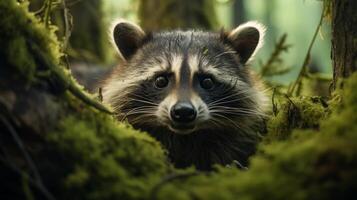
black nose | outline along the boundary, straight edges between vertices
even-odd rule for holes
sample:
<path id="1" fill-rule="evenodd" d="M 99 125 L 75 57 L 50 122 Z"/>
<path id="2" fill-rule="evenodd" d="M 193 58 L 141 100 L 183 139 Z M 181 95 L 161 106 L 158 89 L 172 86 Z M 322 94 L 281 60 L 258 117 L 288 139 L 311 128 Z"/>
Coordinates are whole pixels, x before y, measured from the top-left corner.
<path id="1" fill-rule="evenodd" d="M 184 123 L 188 123 L 194 121 L 196 117 L 196 111 L 192 104 L 187 102 L 178 102 L 172 107 L 170 113 L 172 120 L 176 121 L 174 122 Z"/>

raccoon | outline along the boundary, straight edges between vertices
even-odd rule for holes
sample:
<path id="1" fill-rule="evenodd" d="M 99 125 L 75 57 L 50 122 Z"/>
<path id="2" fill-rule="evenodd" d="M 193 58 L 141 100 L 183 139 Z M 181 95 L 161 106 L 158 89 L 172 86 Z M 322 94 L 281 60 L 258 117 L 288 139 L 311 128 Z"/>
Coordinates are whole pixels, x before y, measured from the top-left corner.
<path id="1" fill-rule="evenodd" d="M 228 165 L 234 162 L 246 167 L 248 158 L 255 150 L 256 145 L 261 137 L 258 130 L 264 118 L 266 106 L 266 97 L 259 81 L 253 74 L 247 65 L 257 51 L 262 45 L 265 28 L 257 22 L 249 22 L 239 26 L 232 31 L 208 32 L 193 30 L 184 31 L 180 30 L 157 32 L 145 32 L 136 24 L 122 20 L 115 24 L 112 32 L 113 42 L 117 48 L 122 61 L 121 65 L 114 69 L 102 87 L 103 102 L 111 105 L 120 121 L 126 120 L 135 128 L 147 132 L 159 141 L 167 149 L 169 158 L 176 167 L 183 168 L 194 165 L 198 170 L 211 170 L 214 164 Z"/>

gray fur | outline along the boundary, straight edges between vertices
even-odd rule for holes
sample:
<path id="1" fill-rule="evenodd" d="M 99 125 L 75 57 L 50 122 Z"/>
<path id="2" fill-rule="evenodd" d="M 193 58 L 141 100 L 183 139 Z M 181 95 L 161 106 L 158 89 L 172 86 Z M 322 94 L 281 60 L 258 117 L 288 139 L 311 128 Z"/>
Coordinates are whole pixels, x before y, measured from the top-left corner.
<path id="1" fill-rule="evenodd" d="M 136 128 L 147 132 L 160 141 L 169 152 L 169 157 L 176 167 L 187 167 L 193 165 L 202 170 L 210 170 L 213 164 L 231 164 L 234 160 L 246 165 L 248 157 L 255 151 L 255 147 L 260 138 L 258 133 L 264 118 L 265 96 L 252 77 L 250 69 L 246 64 L 261 39 L 258 30 L 253 34 L 253 43 L 254 47 L 250 46 L 248 51 L 242 50 L 242 45 L 237 48 L 236 41 L 244 42 L 245 38 L 239 35 L 239 30 L 235 32 L 222 33 L 194 31 L 178 31 L 151 33 L 146 33 L 145 37 L 141 37 L 135 44 L 136 48 L 131 45 L 128 53 L 123 53 L 126 61 L 111 74 L 103 88 L 103 96 L 106 103 L 111 104 L 117 114 L 119 120 L 127 120 Z M 196 128 L 188 134 L 183 135 L 169 129 L 170 117 L 165 114 L 169 108 L 170 104 L 164 105 L 165 113 L 161 113 L 161 117 L 157 115 L 158 107 L 174 92 L 178 100 L 184 98 L 189 101 L 193 93 L 201 100 L 195 105 L 200 115 L 195 123 Z M 215 82 L 215 86 L 211 91 L 206 91 L 199 86 L 200 76 L 211 76 Z M 159 74 L 165 74 L 169 79 L 169 85 L 164 89 L 158 89 L 153 86 L 154 79 Z M 174 59 L 177 55 L 181 58 L 179 79 L 169 75 L 172 71 L 174 66 Z M 197 60 L 197 71 L 192 72 L 189 59 L 194 56 Z M 125 38 L 114 38 L 115 41 L 125 41 Z M 125 51 L 120 44 L 119 51 Z M 254 27 L 249 27 L 251 32 Z M 244 53 L 244 58 L 239 55 Z M 119 33 L 113 36 L 118 37 Z"/>

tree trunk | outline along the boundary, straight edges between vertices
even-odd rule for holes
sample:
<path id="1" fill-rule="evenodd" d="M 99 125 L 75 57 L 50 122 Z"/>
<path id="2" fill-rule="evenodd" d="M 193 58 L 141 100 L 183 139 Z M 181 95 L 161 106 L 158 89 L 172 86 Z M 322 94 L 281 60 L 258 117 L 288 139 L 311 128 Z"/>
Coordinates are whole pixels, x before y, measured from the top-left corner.
<path id="1" fill-rule="evenodd" d="M 246 18 L 245 14 L 244 1 L 245 0 L 235 0 L 233 4 L 233 27 L 235 27 L 245 22 Z"/>
<path id="2" fill-rule="evenodd" d="M 104 20 L 105 16 L 104 15 L 103 4 L 102 0 L 86 0 L 79 2 L 70 8 L 70 12 L 73 17 L 73 30 L 70 39 L 70 47 L 74 49 L 78 55 L 77 59 L 85 59 L 93 62 L 105 62 L 108 57 L 108 52 L 107 50 L 108 46 L 107 31 L 108 27 L 105 25 Z"/>
<path id="3" fill-rule="evenodd" d="M 357 13 L 356 15 L 357 7 L 357 0 L 332 0 L 332 7 L 333 11 L 332 16 L 332 48 L 333 70 L 333 88 L 336 89 L 336 85 L 339 78 L 349 77 L 353 72 L 357 70 Z"/>
<path id="4" fill-rule="evenodd" d="M 194 28 L 205 29 L 210 29 L 214 28 L 217 24 L 213 0 L 197 0 L 193 1 L 187 0 L 144 0 L 140 0 L 139 12 L 138 14 L 140 21 L 141 25 L 145 30 L 149 30 L 154 31 L 165 29 L 175 29 L 179 28 L 184 29 L 190 29 Z"/>

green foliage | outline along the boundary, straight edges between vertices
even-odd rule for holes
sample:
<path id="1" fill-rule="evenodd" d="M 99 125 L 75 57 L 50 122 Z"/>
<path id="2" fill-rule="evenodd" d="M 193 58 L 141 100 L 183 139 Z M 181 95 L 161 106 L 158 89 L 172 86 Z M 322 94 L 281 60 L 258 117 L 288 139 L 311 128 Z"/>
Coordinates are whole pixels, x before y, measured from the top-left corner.
<path id="1" fill-rule="evenodd" d="M 323 8 L 324 12 L 323 15 L 324 19 L 330 22 L 331 22 L 332 18 L 332 0 L 320 0 L 318 1 L 323 1 Z"/>
<path id="2" fill-rule="evenodd" d="M 287 34 L 284 34 L 275 45 L 274 51 L 272 53 L 270 57 L 267 61 L 268 62 L 264 63 L 260 62 L 260 75 L 266 78 L 274 76 L 282 75 L 287 73 L 292 69 L 284 66 L 282 61 L 281 54 L 288 51 L 291 46 L 292 45 L 286 44 L 286 42 Z"/>
<path id="3" fill-rule="evenodd" d="M 269 134 L 268 135 L 269 140 L 280 140 L 285 139 L 289 137 L 293 129 L 319 129 L 319 122 L 323 119 L 328 115 L 328 109 L 327 104 L 322 98 L 318 97 L 300 97 L 290 98 L 286 96 L 280 99 L 280 105 L 278 109 L 277 107 L 278 112 L 268 120 L 267 125 Z"/>
<path id="4" fill-rule="evenodd" d="M 269 58 L 266 62 L 259 61 L 259 70 L 260 68 L 259 75 L 264 79 L 266 86 L 274 88 L 274 93 L 282 94 L 285 89 L 285 86 L 277 83 L 271 78 L 287 74 L 291 71 L 291 68 L 286 66 L 282 58 L 282 54 L 288 52 L 288 51 L 291 46 L 291 45 L 286 43 L 287 34 L 283 34 L 275 45 L 274 49 Z"/>
<path id="5" fill-rule="evenodd" d="M 61 198 L 66 199 L 70 198 L 85 199 L 111 199 L 115 198 L 128 199 L 142 199 L 148 195 L 153 186 L 166 172 L 168 167 L 164 153 L 159 143 L 147 135 L 134 130 L 126 124 L 119 124 L 110 116 L 89 110 L 84 109 L 77 114 L 72 114 L 62 119 L 55 130 L 47 135 L 49 143 L 58 154 L 65 158 L 65 163 L 68 167 L 62 181 L 64 184 Z M 78 102 L 72 105 L 74 109 L 79 106 Z"/>
<path id="6" fill-rule="evenodd" d="M 59 45 L 53 32 L 47 29 L 44 24 L 27 11 L 27 4 L 19 4 L 11 0 L 0 2 L 0 11 L 3 18 L 0 19 L 0 25 L 5 31 L 1 31 L 1 41 L 4 45 L 0 55 L 2 64 L 0 70 L 12 75 L 17 74 L 16 81 L 25 80 L 27 87 L 36 88 L 49 95 L 51 99 L 56 95 L 56 102 L 61 109 L 61 113 L 55 114 L 57 123 L 54 127 L 47 127 L 50 131 L 46 133 L 38 133 L 42 139 L 46 141 L 40 152 L 41 162 L 36 163 L 39 167 L 39 173 L 45 177 L 44 186 L 38 186 L 33 177 L 24 170 L 25 176 L 29 177 L 18 190 L 28 197 L 38 193 L 37 189 L 50 187 L 56 198 L 65 199 L 111 199 L 115 198 L 132 199 L 142 199 L 148 196 L 151 189 L 167 171 L 170 167 L 166 160 L 164 151 L 159 143 L 144 133 L 134 130 L 126 124 L 118 124 L 113 117 L 107 114 L 105 107 L 94 100 L 84 92 L 71 76 L 70 72 L 61 65 L 60 60 Z M 42 90 L 44 85 L 49 82 L 52 90 Z M 8 49 L 16 53 L 7 54 Z M 25 51 L 25 55 L 16 55 Z M 12 62 L 18 58 L 24 59 Z M 55 88 L 60 91 L 51 91 Z M 19 89 L 24 85 L 18 85 Z M 31 74 L 27 72 L 30 68 Z M 29 60 L 32 64 L 28 65 Z"/>
<path id="7" fill-rule="evenodd" d="M 9 3 L 9 1 L 0 1 L 0 22 L 1 26 L 0 37 L 0 42 L 1 46 L 0 50 L 1 60 L 5 66 L 11 66 L 25 82 L 30 82 L 35 80 L 36 73 L 38 72 L 36 65 L 36 59 L 33 55 L 34 50 L 31 44 L 35 44 L 41 47 L 42 51 L 46 52 L 46 57 L 53 62 L 54 65 L 59 65 L 59 59 L 61 55 L 59 49 L 59 45 L 54 35 L 55 27 L 50 27 L 50 29 L 46 29 L 32 13 L 26 11 L 27 9 L 28 3 L 24 3 L 20 4 L 15 2 Z"/>
<path id="8" fill-rule="evenodd" d="M 90 95 L 83 91 L 83 88 L 72 78 L 70 71 L 62 66 L 60 58 L 63 54 L 60 52 L 59 43 L 54 33 L 56 29 L 55 27 L 50 27 L 49 29 L 35 17 L 33 13 L 28 12 L 28 3 L 21 3 L 2 1 L 0 4 L 0 24 L 4 31 L 0 31 L 0 41 L 2 45 L 0 57 L 5 66 L 11 66 L 19 76 L 18 78 L 29 84 L 34 84 L 42 79 L 48 80 L 49 78 L 54 83 L 59 90 L 63 90 L 68 89 L 77 97 L 88 104 L 100 110 L 110 113 L 109 109 L 92 99 Z"/>
<path id="9" fill-rule="evenodd" d="M 330 119 L 321 123 L 321 129 L 331 136 L 339 137 L 337 136 L 356 138 L 357 136 L 357 115 L 355 114 L 357 111 L 357 103 L 356 105 L 357 99 L 357 73 L 355 73 L 349 77 L 347 81 L 341 83 L 341 87 L 344 89 L 338 89 L 338 91 L 334 94 L 334 98 L 332 99 L 330 104 L 334 107 L 336 111 L 331 115 Z M 342 97 L 342 104 L 338 104 L 341 100 Z"/>

